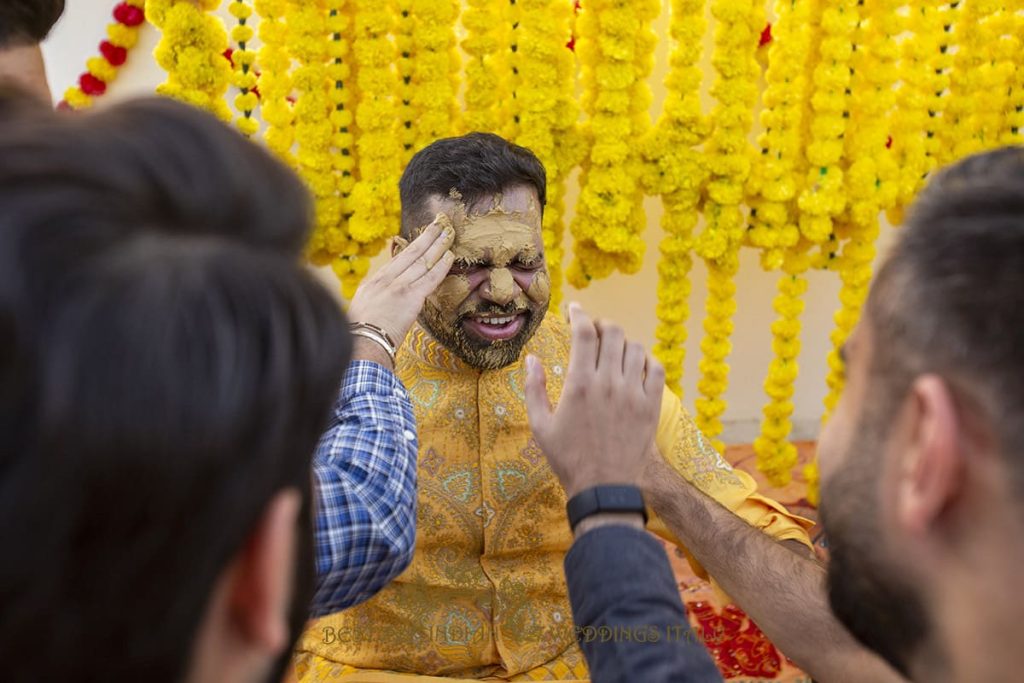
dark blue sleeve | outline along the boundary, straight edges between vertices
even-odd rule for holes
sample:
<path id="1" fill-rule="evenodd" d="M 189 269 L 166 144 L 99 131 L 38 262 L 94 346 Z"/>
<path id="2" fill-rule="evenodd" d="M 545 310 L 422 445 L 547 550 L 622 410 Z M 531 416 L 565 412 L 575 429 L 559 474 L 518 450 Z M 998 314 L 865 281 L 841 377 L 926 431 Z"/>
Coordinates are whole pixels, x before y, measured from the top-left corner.
<path id="1" fill-rule="evenodd" d="M 689 625 L 676 583 L 663 547 L 646 532 L 623 525 L 609 525 L 589 531 L 576 540 L 565 560 L 565 568 L 578 640 L 589 665 L 593 683 L 660 682 L 686 683 L 723 680 L 709 653 Z"/>

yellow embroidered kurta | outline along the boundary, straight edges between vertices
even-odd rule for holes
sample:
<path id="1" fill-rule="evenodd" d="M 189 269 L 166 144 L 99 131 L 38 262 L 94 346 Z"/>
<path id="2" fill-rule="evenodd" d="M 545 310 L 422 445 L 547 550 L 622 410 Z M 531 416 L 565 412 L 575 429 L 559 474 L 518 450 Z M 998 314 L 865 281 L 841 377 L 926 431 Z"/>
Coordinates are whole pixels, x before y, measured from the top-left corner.
<path id="1" fill-rule="evenodd" d="M 480 372 L 463 364 L 417 325 L 399 355 L 397 373 L 411 394 L 419 430 L 418 523 L 415 555 L 411 567 L 367 603 L 313 622 L 297 645 L 295 661 L 299 681 L 409 681 L 408 673 L 418 674 L 421 681 L 437 676 L 479 679 L 493 676 L 513 680 L 587 680 L 586 666 L 575 639 L 562 563 L 573 539 L 565 517 L 565 495 L 530 434 L 524 398 L 525 358 L 502 370 Z M 788 513 L 781 505 L 759 495 L 748 474 L 734 470 L 705 441 L 674 395 L 666 391 L 656 442 L 663 455 L 685 477 L 748 522 L 780 540 L 796 539 L 809 544 L 806 530 L 811 523 Z M 553 404 L 560 395 L 569 355 L 569 332 L 565 322 L 550 314 L 526 347 L 545 367 Z M 648 526 L 662 537 L 676 542 L 656 516 Z"/>

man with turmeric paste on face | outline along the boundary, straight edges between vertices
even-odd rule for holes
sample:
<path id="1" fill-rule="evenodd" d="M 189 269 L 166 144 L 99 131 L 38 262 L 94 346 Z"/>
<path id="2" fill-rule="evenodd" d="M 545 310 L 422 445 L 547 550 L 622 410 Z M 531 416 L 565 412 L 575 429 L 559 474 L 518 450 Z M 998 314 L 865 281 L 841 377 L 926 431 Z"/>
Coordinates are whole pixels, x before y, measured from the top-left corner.
<path id="1" fill-rule="evenodd" d="M 422 681 L 440 677 L 468 679 L 588 681 L 589 674 L 576 640 L 562 564 L 574 538 L 565 520 L 566 496 L 530 434 L 525 405 L 525 356 L 537 356 L 545 369 L 551 401 L 557 401 L 568 366 L 570 334 L 559 314 L 546 315 L 551 296 L 540 228 L 546 189 L 545 169 L 533 154 L 494 135 L 477 133 L 437 141 L 415 155 L 401 178 L 402 224 L 396 252 L 434 220 L 453 224 L 456 261 L 449 275 L 430 298 L 399 354 L 396 371 L 412 397 L 420 438 L 417 542 L 412 565 L 378 595 L 362 605 L 312 622 L 298 645 L 295 661 L 299 681 Z M 758 494 L 750 476 L 732 469 L 704 439 L 673 394 L 665 391 L 656 442 L 660 454 L 676 471 L 747 523 L 801 553 L 809 553 L 808 521 L 789 514 L 782 506 Z M 676 543 L 660 519 L 653 516 L 647 528 Z"/>

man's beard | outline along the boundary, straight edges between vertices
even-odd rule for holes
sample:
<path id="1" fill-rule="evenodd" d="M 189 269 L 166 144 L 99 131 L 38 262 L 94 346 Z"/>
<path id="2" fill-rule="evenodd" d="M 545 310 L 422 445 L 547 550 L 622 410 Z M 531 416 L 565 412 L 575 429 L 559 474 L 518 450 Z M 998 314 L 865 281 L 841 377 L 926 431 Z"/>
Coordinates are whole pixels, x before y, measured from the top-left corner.
<path id="1" fill-rule="evenodd" d="M 877 481 L 882 442 L 877 427 L 853 431 L 864 436 L 844 460 L 846 464 L 832 476 L 823 489 L 820 518 L 828 540 L 829 556 L 827 582 L 830 604 L 835 615 L 858 640 L 908 678 L 911 658 L 928 637 L 930 626 L 922 598 L 911 582 L 904 579 L 897 564 L 886 559 L 878 521 Z"/>
<path id="2" fill-rule="evenodd" d="M 513 303 L 505 306 L 485 305 L 470 311 L 460 313 L 453 322 L 448 322 L 443 314 L 428 301 L 419 319 L 421 324 L 434 338 L 468 365 L 481 370 L 492 370 L 506 367 L 517 361 L 527 343 L 539 327 L 546 313 L 546 307 L 533 304 L 524 309 L 522 305 Z M 464 322 L 469 317 L 498 317 L 519 314 L 525 315 L 524 323 L 516 335 L 506 340 L 490 341 L 467 332 Z"/>

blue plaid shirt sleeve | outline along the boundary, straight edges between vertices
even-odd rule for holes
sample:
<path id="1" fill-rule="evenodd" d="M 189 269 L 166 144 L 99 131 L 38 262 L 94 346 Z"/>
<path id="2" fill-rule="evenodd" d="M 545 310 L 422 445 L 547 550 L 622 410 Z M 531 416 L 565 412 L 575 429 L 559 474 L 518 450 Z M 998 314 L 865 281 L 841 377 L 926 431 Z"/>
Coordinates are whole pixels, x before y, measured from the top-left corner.
<path id="1" fill-rule="evenodd" d="M 316 589 L 312 605 L 313 617 L 335 612 L 367 600 L 408 566 L 414 553 L 416 518 L 416 475 L 418 449 L 415 420 L 407 391 L 393 373 L 374 362 L 354 361 L 348 369 L 328 427 L 315 451 L 313 468 L 318 499 L 315 525 Z"/>

